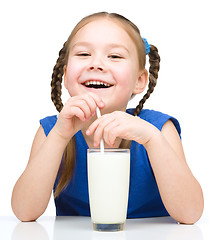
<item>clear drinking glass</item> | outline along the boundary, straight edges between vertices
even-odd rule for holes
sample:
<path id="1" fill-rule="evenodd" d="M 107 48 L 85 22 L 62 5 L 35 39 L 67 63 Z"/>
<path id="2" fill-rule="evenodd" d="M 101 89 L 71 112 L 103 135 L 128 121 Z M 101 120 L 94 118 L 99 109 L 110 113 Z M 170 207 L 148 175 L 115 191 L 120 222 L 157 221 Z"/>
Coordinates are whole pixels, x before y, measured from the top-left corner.
<path id="1" fill-rule="evenodd" d="M 130 149 L 104 149 L 104 153 L 101 152 L 100 149 L 88 149 L 87 152 L 88 176 L 88 180 L 89 196 L 90 204 L 91 218 L 93 225 L 93 229 L 99 231 L 116 231 L 123 230 L 125 221 L 126 221 L 128 200 L 129 187 L 130 169 Z"/>

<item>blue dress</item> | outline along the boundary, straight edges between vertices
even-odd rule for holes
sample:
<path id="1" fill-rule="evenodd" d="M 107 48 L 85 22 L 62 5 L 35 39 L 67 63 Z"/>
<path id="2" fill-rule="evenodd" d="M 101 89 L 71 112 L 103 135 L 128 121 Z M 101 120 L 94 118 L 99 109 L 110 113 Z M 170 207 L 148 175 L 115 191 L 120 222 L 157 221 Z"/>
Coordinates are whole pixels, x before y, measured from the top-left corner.
<path id="1" fill-rule="evenodd" d="M 137 218 L 150 217 L 167 216 L 169 215 L 162 202 L 154 174 L 146 151 L 144 146 L 134 141 L 132 141 L 130 149 L 131 162 L 130 167 L 130 185 L 127 218 Z M 78 131 L 75 136 L 76 140 L 76 163 L 73 176 L 67 188 L 55 199 L 56 213 L 57 216 L 90 216 L 87 175 L 87 152 L 88 146 L 81 131 Z M 173 123 L 180 135 L 181 131 L 179 123 L 176 119 L 166 114 L 152 110 L 148 110 L 144 109 L 139 115 L 140 118 L 152 124 L 160 130 L 161 130 L 164 124 L 170 119 Z M 57 121 L 57 116 L 55 115 L 39 120 L 42 126 L 46 135 L 46 137 Z M 133 114 L 134 109 L 127 109 L 127 113 Z M 57 178 L 54 185 L 54 190 L 56 187 L 59 179 Z"/>

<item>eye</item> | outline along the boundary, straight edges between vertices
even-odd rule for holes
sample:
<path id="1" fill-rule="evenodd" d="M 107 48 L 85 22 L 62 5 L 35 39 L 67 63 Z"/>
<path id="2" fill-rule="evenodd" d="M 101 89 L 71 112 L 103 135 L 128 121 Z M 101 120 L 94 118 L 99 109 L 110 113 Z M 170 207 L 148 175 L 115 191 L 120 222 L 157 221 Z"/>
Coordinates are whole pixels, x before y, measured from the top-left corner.
<path id="1" fill-rule="evenodd" d="M 117 54 L 112 54 L 108 56 L 110 59 L 122 59 L 123 57 Z"/>
<path id="2" fill-rule="evenodd" d="M 86 52 L 80 52 L 82 53 L 77 53 L 76 56 L 85 57 L 90 56 L 90 53 Z"/>

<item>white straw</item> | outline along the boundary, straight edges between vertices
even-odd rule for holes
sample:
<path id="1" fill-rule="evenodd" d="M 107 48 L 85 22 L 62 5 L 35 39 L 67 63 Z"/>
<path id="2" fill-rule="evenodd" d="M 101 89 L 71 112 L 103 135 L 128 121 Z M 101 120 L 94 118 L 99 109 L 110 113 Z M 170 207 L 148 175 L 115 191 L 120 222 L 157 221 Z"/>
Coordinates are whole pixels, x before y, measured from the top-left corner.
<path id="1" fill-rule="evenodd" d="M 100 149 L 101 153 L 104 153 L 104 143 L 103 139 L 101 139 L 100 144 Z M 97 106 L 96 113 L 98 118 L 101 117 L 101 113 L 99 108 Z"/>

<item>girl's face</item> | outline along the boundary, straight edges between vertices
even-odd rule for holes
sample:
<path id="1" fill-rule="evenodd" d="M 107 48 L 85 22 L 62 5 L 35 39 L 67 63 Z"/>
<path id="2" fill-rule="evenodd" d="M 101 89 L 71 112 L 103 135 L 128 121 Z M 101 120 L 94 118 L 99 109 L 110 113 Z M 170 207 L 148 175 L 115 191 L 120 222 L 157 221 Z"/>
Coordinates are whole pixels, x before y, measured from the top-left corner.
<path id="1" fill-rule="evenodd" d="M 126 111 L 125 110 L 132 94 L 136 94 L 143 91 L 147 82 L 147 74 L 146 70 L 140 70 L 138 66 L 138 60 L 136 48 L 132 40 L 123 28 L 118 24 L 113 21 L 106 19 L 98 19 L 89 23 L 80 29 L 73 38 L 70 45 L 68 63 L 65 69 L 64 80 L 65 86 L 71 96 L 85 94 L 89 92 L 93 92 L 101 96 L 105 104 L 104 112 L 110 112 L 116 110 Z"/>

